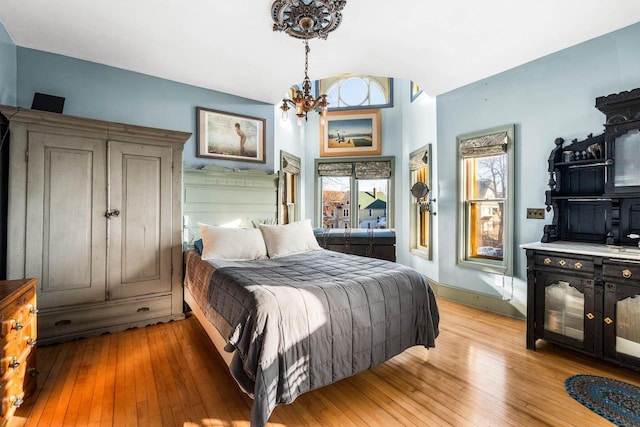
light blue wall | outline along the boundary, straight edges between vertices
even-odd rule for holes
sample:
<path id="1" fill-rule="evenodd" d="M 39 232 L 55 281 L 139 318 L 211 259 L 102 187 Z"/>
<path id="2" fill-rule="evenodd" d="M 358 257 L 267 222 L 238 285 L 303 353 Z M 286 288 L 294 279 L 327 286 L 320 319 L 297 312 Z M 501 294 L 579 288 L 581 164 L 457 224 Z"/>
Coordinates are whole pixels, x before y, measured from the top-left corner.
<path id="1" fill-rule="evenodd" d="M 2 24 L 0 22 L 0 104 L 14 106 L 16 105 L 17 93 L 17 50 L 16 46 Z"/>
<path id="2" fill-rule="evenodd" d="M 403 80 L 400 87 L 395 89 L 402 94 L 404 139 L 402 155 L 402 167 L 398 169 L 397 176 L 403 185 L 399 201 L 402 213 L 401 221 L 397 228 L 398 241 L 397 243 L 399 260 L 425 274 L 433 280 L 438 281 L 439 277 L 438 265 L 439 261 L 439 252 L 433 248 L 439 240 L 438 225 L 438 167 L 436 159 L 438 151 L 437 140 L 437 124 L 436 99 L 425 93 L 421 94 L 411 103 L 410 81 Z M 410 214 L 407 208 L 411 204 L 410 185 L 410 175 L 408 165 L 410 153 L 428 144 L 431 144 L 432 170 L 432 180 L 430 197 L 437 201 L 432 205 L 436 214 L 431 217 L 432 223 L 432 261 L 416 255 L 410 255 Z M 444 238 L 450 238 L 447 232 Z"/>
<path id="3" fill-rule="evenodd" d="M 270 172 L 274 171 L 274 109 L 273 105 L 197 87 L 73 58 L 26 48 L 18 47 L 17 52 L 17 106 L 30 108 L 35 91 L 65 97 L 64 114 L 138 125 L 189 132 L 193 134 L 185 146 L 184 160 L 185 166 L 196 167 L 214 163 L 230 168 L 258 168 Z M 196 110 L 197 106 L 266 119 L 266 164 L 196 158 Z"/>
<path id="4" fill-rule="evenodd" d="M 540 240 L 544 225 L 551 222 L 551 214 L 547 213 L 545 221 L 526 219 L 526 207 L 544 207 L 544 193 L 547 188 L 547 160 L 555 138 L 562 137 L 567 141 L 603 132 L 604 115 L 594 108 L 596 97 L 640 87 L 640 23 L 545 57 L 495 76 L 477 82 L 437 97 L 438 179 L 439 277 L 441 283 L 499 297 L 503 297 L 502 284 L 506 290 L 504 297 L 510 298 L 511 279 L 456 267 L 456 243 L 455 232 L 457 228 L 456 175 L 456 135 L 510 123 L 516 124 L 515 143 L 515 225 L 514 304 L 526 301 L 526 266 L 524 250 L 518 248 L 520 244 Z"/>

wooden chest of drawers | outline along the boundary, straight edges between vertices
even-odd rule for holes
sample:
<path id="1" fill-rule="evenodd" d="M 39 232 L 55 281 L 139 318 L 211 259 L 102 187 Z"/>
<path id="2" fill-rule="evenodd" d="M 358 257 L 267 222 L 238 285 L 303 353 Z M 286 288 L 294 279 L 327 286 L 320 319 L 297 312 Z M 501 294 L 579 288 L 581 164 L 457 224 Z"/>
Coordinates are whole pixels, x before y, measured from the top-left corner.
<path id="1" fill-rule="evenodd" d="M 0 411 L 0 425 L 4 426 L 14 413 L 15 409 L 21 405 L 24 399 L 34 392 L 37 384 L 36 355 L 37 321 L 36 296 L 36 279 L 26 279 L 23 280 L 0 281 L 0 319 L 1 323 L 0 340 L 2 348 L 2 354 L 0 360 L 0 385 L 2 401 Z"/>

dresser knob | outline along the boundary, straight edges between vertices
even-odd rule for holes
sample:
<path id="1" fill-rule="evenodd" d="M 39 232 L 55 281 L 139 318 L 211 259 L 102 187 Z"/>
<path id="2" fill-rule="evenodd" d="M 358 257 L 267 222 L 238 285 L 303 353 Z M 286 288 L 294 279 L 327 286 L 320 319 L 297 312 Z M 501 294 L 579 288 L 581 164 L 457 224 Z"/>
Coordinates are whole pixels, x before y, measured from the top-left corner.
<path id="1" fill-rule="evenodd" d="M 624 278 L 631 278 L 632 274 L 632 272 L 630 270 L 626 269 L 622 271 L 622 274 Z"/>
<path id="2" fill-rule="evenodd" d="M 11 395 L 9 399 L 14 407 L 19 407 L 25 402 L 21 398 L 15 395 Z"/>
<path id="3" fill-rule="evenodd" d="M 12 330 L 20 331 L 23 327 L 24 326 L 20 324 L 19 320 L 15 319 L 10 319 L 10 321 L 12 324 Z"/>
<path id="4" fill-rule="evenodd" d="M 27 345 L 32 346 L 36 346 L 37 342 L 37 340 L 33 338 L 30 338 L 30 336 L 27 340 Z"/>
<path id="5" fill-rule="evenodd" d="M 33 305 L 31 304 L 27 307 L 29 307 L 29 313 L 34 315 L 39 313 L 39 310 Z"/>
<path id="6" fill-rule="evenodd" d="M 611 325 L 613 322 L 613 321 L 610 317 L 606 317 L 604 320 L 604 321 L 607 325 Z"/>
<path id="7" fill-rule="evenodd" d="M 20 365 L 20 362 L 17 361 L 16 357 L 12 357 L 11 360 L 11 362 L 8 366 L 13 369 L 17 369 Z"/>

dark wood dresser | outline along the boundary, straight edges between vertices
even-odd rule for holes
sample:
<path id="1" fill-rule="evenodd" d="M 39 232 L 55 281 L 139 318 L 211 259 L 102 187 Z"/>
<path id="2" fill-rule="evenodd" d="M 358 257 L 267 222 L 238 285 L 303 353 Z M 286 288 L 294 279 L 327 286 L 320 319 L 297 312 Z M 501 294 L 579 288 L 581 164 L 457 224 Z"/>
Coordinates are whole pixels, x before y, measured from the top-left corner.
<path id="1" fill-rule="evenodd" d="M 339 252 L 374 258 L 396 262 L 396 239 L 395 230 L 389 229 L 349 229 L 327 228 L 315 228 L 314 233 L 319 244 L 322 248 Z"/>
<path id="2" fill-rule="evenodd" d="M 0 425 L 4 426 L 12 416 L 16 408 L 22 404 L 24 399 L 31 395 L 35 391 L 37 383 L 36 356 L 37 321 L 36 294 L 36 279 L 31 279 L 0 281 L 0 318 L 2 322 L 1 340 L 2 344 L 2 356 L 0 366 L 2 401 L 0 412 Z"/>

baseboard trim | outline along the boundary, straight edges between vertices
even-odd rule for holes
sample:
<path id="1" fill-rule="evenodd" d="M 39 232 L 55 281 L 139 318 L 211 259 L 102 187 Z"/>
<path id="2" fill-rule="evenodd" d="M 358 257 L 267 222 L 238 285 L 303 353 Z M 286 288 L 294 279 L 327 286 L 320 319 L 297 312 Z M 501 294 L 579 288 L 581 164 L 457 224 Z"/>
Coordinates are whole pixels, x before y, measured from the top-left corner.
<path id="1" fill-rule="evenodd" d="M 453 301 L 476 308 L 514 318 L 526 320 L 526 304 L 521 304 L 508 300 L 504 300 L 500 298 L 448 285 L 438 283 L 430 279 L 429 281 L 437 297 Z"/>

